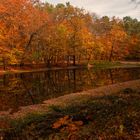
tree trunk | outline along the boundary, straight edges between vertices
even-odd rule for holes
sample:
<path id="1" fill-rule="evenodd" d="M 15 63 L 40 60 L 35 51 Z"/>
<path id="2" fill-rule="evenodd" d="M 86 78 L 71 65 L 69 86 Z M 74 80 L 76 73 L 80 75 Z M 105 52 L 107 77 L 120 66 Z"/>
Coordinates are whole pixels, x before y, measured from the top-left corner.
<path id="1" fill-rule="evenodd" d="M 74 56 L 73 54 L 73 66 L 77 65 L 76 64 L 75 54 Z"/>
<path id="2" fill-rule="evenodd" d="M 6 61 L 4 57 L 3 58 L 3 69 L 6 70 Z"/>
<path id="3" fill-rule="evenodd" d="M 113 51 L 114 47 L 114 43 L 111 48 L 110 57 L 109 55 L 109 60 L 111 63 L 113 54 L 114 49 Z"/>

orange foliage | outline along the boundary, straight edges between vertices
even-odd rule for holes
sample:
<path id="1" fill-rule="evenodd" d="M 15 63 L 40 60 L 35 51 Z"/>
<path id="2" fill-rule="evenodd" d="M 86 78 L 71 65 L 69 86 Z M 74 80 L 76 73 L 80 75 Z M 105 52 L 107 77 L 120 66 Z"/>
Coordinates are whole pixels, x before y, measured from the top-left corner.
<path id="1" fill-rule="evenodd" d="M 0 20 L 0 41 L 1 39 L 0 47 L 4 50 L 6 47 L 12 53 L 7 56 L 11 55 L 11 59 L 19 55 L 20 57 L 25 50 L 26 52 L 25 47 L 29 39 L 31 34 L 34 32 L 36 32 L 37 29 L 43 25 L 46 19 L 46 15 L 41 11 L 38 9 L 34 7 L 36 6 L 32 4 L 33 1 L 25 0 L 1 0 L 0 3 L 0 14 L 2 18 Z M 19 56 L 18 60 L 20 58 Z"/>
<path id="2" fill-rule="evenodd" d="M 126 28 L 130 29 L 126 26 L 125 28 L 122 20 L 114 18 L 110 19 L 106 16 L 101 18 L 96 17 L 96 18 L 93 17 L 88 13 L 84 10 L 73 6 L 69 3 L 66 3 L 66 5 L 60 4 L 53 6 L 46 3 L 44 4 L 37 0 L 0 0 L 0 50 L 1 56 L 6 58 L 11 63 L 40 63 L 44 62 L 47 66 L 51 64 L 58 64 L 60 61 L 64 63 L 67 56 L 72 55 L 75 61 L 79 62 L 82 60 L 98 59 L 99 60 L 116 60 L 125 58 L 131 52 L 135 53 L 135 52 L 139 53 L 139 34 L 134 34 L 130 36 L 125 29 Z"/>
<path id="3" fill-rule="evenodd" d="M 64 131 L 67 130 L 69 132 L 74 132 L 80 129 L 78 128 L 83 125 L 83 122 L 81 121 L 71 121 L 73 120 L 69 117 L 71 116 L 66 116 L 62 118 L 61 118 L 53 124 L 52 128 L 57 129 L 61 128 L 60 129 L 60 131 Z"/>

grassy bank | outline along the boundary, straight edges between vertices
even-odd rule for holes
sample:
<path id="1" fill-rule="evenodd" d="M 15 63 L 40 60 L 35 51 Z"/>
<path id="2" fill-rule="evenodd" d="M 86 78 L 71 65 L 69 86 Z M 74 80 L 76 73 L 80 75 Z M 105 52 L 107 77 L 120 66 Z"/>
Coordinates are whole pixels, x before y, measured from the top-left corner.
<path id="1" fill-rule="evenodd" d="M 140 89 L 125 88 L 117 92 L 110 95 L 99 96 L 85 99 L 80 99 L 82 100 L 80 104 L 72 104 L 65 107 L 57 105 L 53 105 L 49 106 L 49 110 L 48 113 L 37 113 L 31 114 L 25 118 L 17 121 L 12 121 L 12 127 L 15 129 L 9 129 L 3 133 L 3 138 L 8 140 L 17 139 L 30 139 L 53 140 L 86 140 L 90 139 L 92 140 L 96 139 L 105 140 L 115 139 L 118 140 L 122 139 L 125 140 L 140 139 Z"/>
<path id="2" fill-rule="evenodd" d="M 136 62 L 129 62 L 121 61 L 123 62 L 119 61 L 111 61 L 113 62 L 107 61 L 92 61 L 88 63 L 93 66 L 95 68 L 106 68 L 104 69 L 111 68 L 129 68 L 136 67 L 140 67 L 140 63 Z"/>

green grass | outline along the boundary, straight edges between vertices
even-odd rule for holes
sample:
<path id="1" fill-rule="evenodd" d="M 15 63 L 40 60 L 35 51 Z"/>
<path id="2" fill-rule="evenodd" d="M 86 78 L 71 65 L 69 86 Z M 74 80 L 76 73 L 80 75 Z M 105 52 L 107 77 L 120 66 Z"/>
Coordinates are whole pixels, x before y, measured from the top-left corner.
<path id="1" fill-rule="evenodd" d="M 88 64 L 92 64 L 94 68 L 106 68 L 104 69 L 109 68 L 127 68 L 136 67 L 140 67 L 140 64 L 123 64 L 118 61 L 110 61 L 112 62 L 108 61 L 100 61 L 94 60 L 96 61 L 92 61 Z"/>
<path id="2" fill-rule="evenodd" d="M 34 113 L 32 114 L 28 114 L 28 116 L 23 119 L 15 120 L 11 120 L 11 122 L 10 122 L 12 127 L 15 128 L 16 128 L 17 131 L 19 131 L 28 125 L 29 125 L 33 122 L 35 122 L 44 121 L 46 117 L 47 114 Z"/>
<path id="3" fill-rule="evenodd" d="M 110 67 L 119 66 L 121 65 L 120 62 L 116 62 L 104 61 L 94 61 L 90 63 L 93 64 L 95 67 L 104 68 Z"/>

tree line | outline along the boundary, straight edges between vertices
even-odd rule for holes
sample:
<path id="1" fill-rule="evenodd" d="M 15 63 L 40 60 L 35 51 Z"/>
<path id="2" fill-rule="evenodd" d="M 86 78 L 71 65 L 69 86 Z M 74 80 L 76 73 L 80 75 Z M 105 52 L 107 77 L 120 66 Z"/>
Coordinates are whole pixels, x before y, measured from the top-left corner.
<path id="1" fill-rule="evenodd" d="M 100 60 L 106 60 L 110 61 L 117 60 L 140 60 L 140 21 L 139 21 L 128 16 L 121 19 L 114 17 L 110 18 L 106 16 L 102 17 L 99 17 L 95 14 L 89 13 L 82 9 L 72 6 L 69 2 L 65 4 L 58 4 L 55 6 L 51 4 L 47 3 L 43 3 L 37 0 L 1 0 L 0 3 L 0 58 L 4 65 L 9 64 L 18 64 L 22 65 L 26 63 L 31 64 L 44 64 L 47 66 L 58 65 L 58 64 L 62 65 L 69 61 L 74 60 L 74 62 L 80 63 L 81 61 Z"/>

